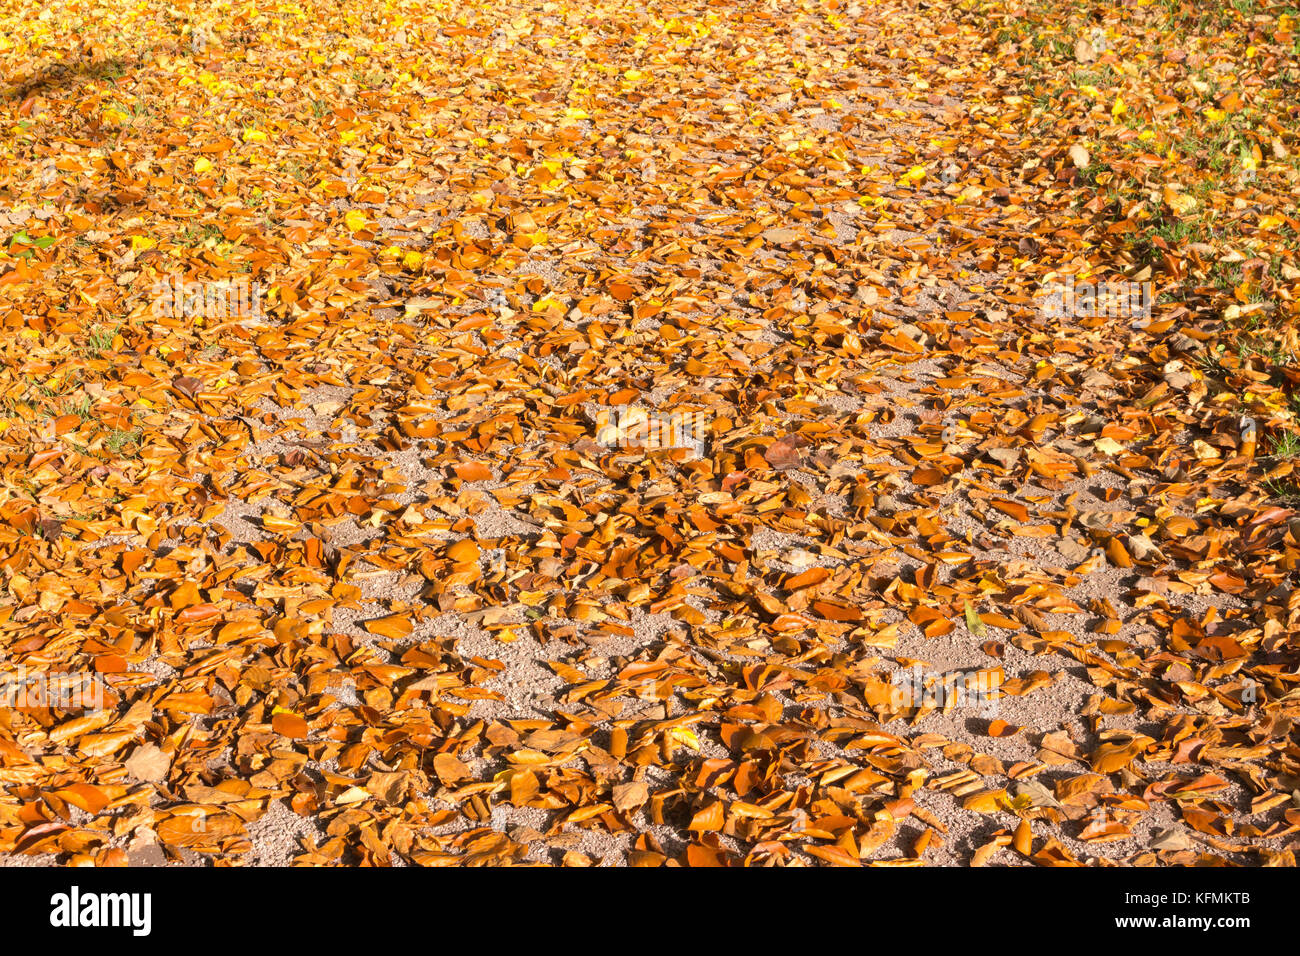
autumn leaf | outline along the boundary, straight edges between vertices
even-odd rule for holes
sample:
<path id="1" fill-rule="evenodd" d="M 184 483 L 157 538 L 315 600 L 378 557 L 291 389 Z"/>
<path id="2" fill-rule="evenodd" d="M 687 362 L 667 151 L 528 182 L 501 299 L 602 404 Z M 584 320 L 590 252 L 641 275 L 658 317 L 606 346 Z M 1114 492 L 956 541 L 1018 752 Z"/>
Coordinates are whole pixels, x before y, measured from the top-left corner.
<path id="1" fill-rule="evenodd" d="M 0 11 L 9 122 L 0 125 L 0 350 L 0 770 L 6 792 L 0 849 L 11 861 L 109 867 L 134 862 L 396 866 L 1292 865 L 1296 825 L 1293 572 L 1300 566 L 1300 325 L 1294 81 L 1296 16 L 1276 4 L 1128 4 L 1120 15 L 1076 5 L 794 3 L 737 5 L 403 4 L 398 12 L 310 1 L 285 15 L 250 4 L 161 7 L 105 0 L 62 17 L 22 0 Z"/>
<path id="2" fill-rule="evenodd" d="M 408 616 L 399 614 L 371 620 L 365 622 L 365 629 L 370 633 L 390 638 L 397 639 L 409 636 L 413 630 L 413 625 Z"/>

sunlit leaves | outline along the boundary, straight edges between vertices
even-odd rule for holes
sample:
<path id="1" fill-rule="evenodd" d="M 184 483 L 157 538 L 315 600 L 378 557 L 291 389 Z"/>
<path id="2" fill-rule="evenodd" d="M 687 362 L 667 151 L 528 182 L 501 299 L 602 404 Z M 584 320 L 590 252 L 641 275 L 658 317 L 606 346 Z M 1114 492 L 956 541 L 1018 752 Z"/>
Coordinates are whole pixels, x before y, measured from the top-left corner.
<path id="1" fill-rule="evenodd" d="M 1101 28 L 995 5 L 734 4 L 695 9 L 669 3 L 378 3 L 365 7 L 246 3 L 223 9 L 71 4 L 67 23 L 7 12 L 0 55 L 12 93 L 0 148 L 0 317 L 9 333 L 0 401 L 0 640 L 13 667 L 102 677 L 114 694 L 102 709 L 10 708 L 0 723 L 3 849 L 104 866 L 151 856 L 313 864 L 820 865 L 1288 861 L 1290 778 L 1297 613 L 1285 597 L 1300 525 L 1272 489 L 1292 480 L 1286 340 L 1266 355 L 1217 347 L 1222 323 L 1269 323 L 1292 309 L 1294 211 L 1260 196 L 1291 184 L 1294 143 L 1269 97 L 1281 40 L 1254 26 L 1223 53 L 1245 80 L 1220 76 L 1202 43 L 1140 62 L 1138 19 Z M 1156 282 L 1150 322 L 1110 314 L 1046 315 L 1040 301 L 1054 283 Z M 276 848 L 265 837 L 282 813 L 311 819 L 304 842 Z M 152 290 L 167 278 L 203 293 L 162 311 Z M 261 290 L 256 313 L 220 291 L 240 280 Z M 49 61 L 87 39 L 84 75 Z M 1069 64 L 1049 88 L 1032 58 Z"/>

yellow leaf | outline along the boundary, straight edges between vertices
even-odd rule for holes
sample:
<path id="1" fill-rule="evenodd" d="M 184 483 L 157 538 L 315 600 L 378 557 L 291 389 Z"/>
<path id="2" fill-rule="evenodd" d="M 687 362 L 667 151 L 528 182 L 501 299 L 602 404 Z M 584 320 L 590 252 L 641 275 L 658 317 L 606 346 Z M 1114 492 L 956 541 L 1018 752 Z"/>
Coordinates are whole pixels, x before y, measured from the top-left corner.
<path id="1" fill-rule="evenodd" d="M 677 727 L 670 731 L 668 736 L 670 741 L 674 741 L 686 746 L 694 751 L 699 752 L 701 748 L 700 742 L 696 734 L 688 728 L 682 727 Z"/>

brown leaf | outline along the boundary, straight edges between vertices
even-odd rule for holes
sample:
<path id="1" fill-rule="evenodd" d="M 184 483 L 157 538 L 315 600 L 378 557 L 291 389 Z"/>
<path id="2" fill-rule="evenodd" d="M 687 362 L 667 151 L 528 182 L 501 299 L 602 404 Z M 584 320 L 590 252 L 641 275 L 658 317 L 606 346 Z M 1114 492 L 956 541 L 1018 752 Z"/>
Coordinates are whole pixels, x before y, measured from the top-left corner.
<path id="1" fill-rule="evenodd" d="M 161 782 L 166 779 L 171 763 L 170 758 L 159 748 L 152 744 L 145 744 L 136 748 L 124 762 L 125 769 L 135 779 L 146 782 Z"/>
<path id="2" fill-rule="evenodd" d="M 613 806 L 621 812 L 630 812 L 645 804 L 649 798 L 649 791 L 645 784 L 638 781 L 615 785 L 613 789 Z"/>

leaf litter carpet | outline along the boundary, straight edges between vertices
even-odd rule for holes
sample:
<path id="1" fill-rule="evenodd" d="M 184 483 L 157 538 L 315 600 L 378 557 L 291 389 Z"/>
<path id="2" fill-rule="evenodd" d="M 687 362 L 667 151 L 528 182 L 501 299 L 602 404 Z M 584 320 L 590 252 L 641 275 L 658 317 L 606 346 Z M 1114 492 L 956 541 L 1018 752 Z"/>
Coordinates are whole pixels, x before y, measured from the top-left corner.
<path id="1" fill-rule="evenodd" d="M 254 3 L 145 5 L 2 3 L 6 92 L 0 190 L 8 253 L 0 267 L 4 417 L 0 426 L 0 639 L 5 674 L 97 675 L 109 696 L 101 709 L 0 709 L 0 845 L 9 864 L 678 865 L 1289 864 L 1296 823 L 1294 523 L 1259 487 L 1233 411 L 1165 363 L 1199 339 L 1180 321 L 1047 316 L 1037 300 L 1049 277 L 1103 267 L 1067 194 L 1002 97 L 994 42 L 969 23 L 918 3 Z M 259 283 L 262 315 L 155 315 L 157 282 Z M 655 447 L 627 427 L 638 407 L 658 420 L 700 422 L 702 448 Z"/>

